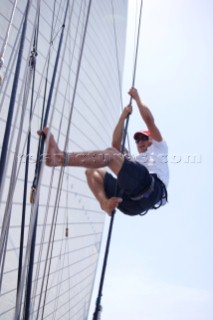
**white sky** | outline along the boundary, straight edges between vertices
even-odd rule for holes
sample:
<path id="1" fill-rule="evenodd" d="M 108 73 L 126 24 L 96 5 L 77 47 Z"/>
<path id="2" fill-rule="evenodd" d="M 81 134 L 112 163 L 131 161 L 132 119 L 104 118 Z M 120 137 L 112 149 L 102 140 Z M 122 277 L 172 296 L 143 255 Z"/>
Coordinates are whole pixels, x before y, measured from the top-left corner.
<path id="1" fill-rule="evenodd" d="M 213 320 L 213 252 L 212 248 L 213 238 L 213 212 L 211 208 L 212 176 L 212 164 L 213 154 L 210 130 L 213 117 L 213 4 L 212 0 L 144 0 L 139 57 L 135 85 L 138 89 L 144 102 L 149 106 L 153 113 L 157 124 L 169 146 L 170 183 L 169 188 L 169 205 L 156 211 L 151 211 L 144 217 L 129 217 L 117 212 L 115 220 L 102 301 L 103 311 L 101 319 L 106 320 Z M 126 93 L 132 82 L 132 64 L 133 56 L 135 25 L 135 4 L 140 1 L 131 0 L 129 6 L 129 15 L 127 55 L 124 78 L 124 103 L 128 104 L 129 98 Z M 144 127 L 134 104 L 134 110 L 130 120 L 130 138 L 135 131 Z M 188 155 L 196 155 L 194 163 L 187 163 Z M 90 309 L 93 314 L 95 306 L 93 302 Z M 137 152 L 132 143 L 132 153 Z M 106 229 L 107 234 L 109 218 L 107 218 Z M 93 295 L 98 296 L 96 287 Z M 105 248 L 105 242 L 103 242 L 103 252 Z M 103 260 L 100 259 L 100 268 Z"/>

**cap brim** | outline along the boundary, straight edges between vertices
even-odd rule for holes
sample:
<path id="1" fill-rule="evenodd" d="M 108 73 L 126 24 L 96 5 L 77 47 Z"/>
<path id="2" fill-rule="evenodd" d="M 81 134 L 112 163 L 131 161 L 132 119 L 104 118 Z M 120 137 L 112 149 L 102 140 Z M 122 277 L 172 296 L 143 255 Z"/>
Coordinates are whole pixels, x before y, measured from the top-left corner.
<path id="1" fill-rule="evenodd" d="M 148 131 L 138 131 L 140 132 L 136 132 L 133 137 L 135 138 L 133 139 L 136 139 L 141 136 L 144 135 L 144 136 L 148 136 L 149 138 L 150 134 Z"/>

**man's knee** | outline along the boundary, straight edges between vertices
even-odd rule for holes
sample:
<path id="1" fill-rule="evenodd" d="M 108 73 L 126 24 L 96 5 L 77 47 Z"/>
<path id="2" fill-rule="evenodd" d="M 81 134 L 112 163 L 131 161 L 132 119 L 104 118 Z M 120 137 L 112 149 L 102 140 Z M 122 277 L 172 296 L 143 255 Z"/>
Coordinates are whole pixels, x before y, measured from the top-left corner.
<path id="1" fill-rule="evenodd" d="M 123 158 L 122 152 L 121 154 L 116 148 L 110 147 L 106 149 L 104 154 L 105 160 L 108 163 L 114 162 L 118 160 L 118 159 L 120 160 L 124 159 Z"/>
<path id="2" fill-rule="evenodd" d="M 100 169 L 94 169 L 88 168 L 85 170 L 85 174 L 87 178 L 87 179 L 91 179 L 93 178 L 100 177 L 104 178 L 105 172 L 104 170 Z"/>
<path id="3" fill-rule="evenodd" d="M 115 154 L 113 155 L 120 154 L 120 153 L 117 149 L 113 147 L 110 147 L 106 149 L 105 152 L 109 154 L 113 154 L 111 155 Z"/>

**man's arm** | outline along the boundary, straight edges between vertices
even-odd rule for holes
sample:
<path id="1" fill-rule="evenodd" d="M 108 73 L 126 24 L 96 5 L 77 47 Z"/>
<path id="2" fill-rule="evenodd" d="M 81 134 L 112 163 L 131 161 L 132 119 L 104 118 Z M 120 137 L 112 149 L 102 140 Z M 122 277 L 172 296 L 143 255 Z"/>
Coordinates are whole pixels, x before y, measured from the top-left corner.
<path id="1" fill-rule="evenodd" d="M 162 136 L 159 130 L 155 124 L 153 115 L 152 114 L 148 107 L 144 104 L 139 95 L 137 91 L 138 90 L 133 87 L 129 90 L 129 95 L 136 101 L 139 111 L 150 132 L 152 138 L 157 141 L 159 142 L 163 140 Z"/>
<path id="2" fill-rule="evenodd" d="M 128 115 L 132 113 L 132 107 L 133 106 L 129 105 L 124 108 L 122 113 L 114 130 L 112 140 L 112 146 L 118 150 L 119 151 L 121 151 L 121 145 L 123 136 L 123 132 L 125 119 L 126 119 Z"/>

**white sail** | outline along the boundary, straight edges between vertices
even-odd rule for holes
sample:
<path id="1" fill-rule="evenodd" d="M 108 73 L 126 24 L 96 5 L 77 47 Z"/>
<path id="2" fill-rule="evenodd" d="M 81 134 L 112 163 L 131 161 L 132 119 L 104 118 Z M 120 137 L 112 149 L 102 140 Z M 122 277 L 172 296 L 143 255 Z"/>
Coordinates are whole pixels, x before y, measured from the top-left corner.
<path id="1" fill-rule="evenodd" d="M 61 39 L 61 46 L 51 99 L 49 115 L 47 123 L 62 149 L 77 151 L 96 149 L 103 149 L 110 146 L 112 132 L 120 112 L 121 102 L 121 84 L 125 45 L 127 14 L 127 1 L 121 0 L 88 0 L 70 1 L 64 0 L 12 1 L 2 0 L 0 11 L 0 49 L 2 65 L 1 69 L 0 108 L 1 186 L 0 192 L 1 246 L 1 272 L 0 319 L 63 319 L 82 320 L 87 318 L 101 243 L 105 217 L 87 185 L 83 168 L 49 168 L 42 163 L 34 205 L 30 203 L 30 191 L 34 179 L 38 142 L 37 130 L 41 127 L 42 108 L 46 109 Z M 22 265 L 18 291 L 17 284 L 19 266 L 21 225 L 23 218 L 23 197 L 27 157 L 29 161 L 29 170 L 27 180 L 27 194 Z M 26 296 L 30 268 L 33 268 L 29 304 L 29 313 L 26 317 Z M 36 225 L 35 252 L 32 265 L 28 266 L 33 245 L 33 231 Z M 33 67 L 29 62 L 32 55 L 36 61 L 34 77 Z M 31 131 L 30 152 L 27 154 L 27 141 Z M 7 127 L 8 117 L 11 117 L 11 125 Z M 20 53 L 20 46 L 23 46 L 23 54 Z M 20 71 L 16 69 L 20 62 Z M 14 95 L 14 104 L 10 100 Z M 38 216 L 35 210 L 38 204 Z"/>

